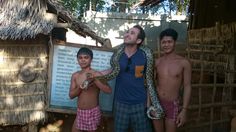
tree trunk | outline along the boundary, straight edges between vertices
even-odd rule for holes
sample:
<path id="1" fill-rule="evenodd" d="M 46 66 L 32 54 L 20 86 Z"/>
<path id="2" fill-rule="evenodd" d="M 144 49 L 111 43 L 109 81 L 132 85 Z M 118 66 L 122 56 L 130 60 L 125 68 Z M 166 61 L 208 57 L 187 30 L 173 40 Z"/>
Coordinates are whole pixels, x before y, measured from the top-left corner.
<path id="1" fill-rule="evenodd" d="M 119 8 L 119 12 L 125 12 L 127 7 L 128 7 L 127 3 L 128 5 L 128 0 L 119 0 L 119 4 L 118 2 Z"/>

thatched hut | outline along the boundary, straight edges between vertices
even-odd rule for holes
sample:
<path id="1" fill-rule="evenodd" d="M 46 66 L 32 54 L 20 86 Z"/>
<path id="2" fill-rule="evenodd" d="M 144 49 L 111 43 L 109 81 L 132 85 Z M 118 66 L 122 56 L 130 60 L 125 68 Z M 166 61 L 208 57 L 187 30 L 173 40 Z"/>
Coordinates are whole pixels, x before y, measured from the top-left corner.
<path id="1" fill-rule="evenodd" d="M 186 124 L 182 127 L 178 129 L 178 131 L 185 132 L 223 132 L 236 131 L 236 59 L 236 19 L 235 10 L 236 0 L 190 0 L 189 15 L 188 44 L 187 42 L 186 57 L 192 62 L 192 94 L 190 106 L 188 112 L 188 119 Z M 144 6 L 146 5 L 153 6 L 153 0 L 148 1 L 144 0 L 140 0 L 139 5 Z M 158 3 L 158 0 L 154 2 Z"/>
<path id="2" fill-rule="evenodd" d="M 54 40 L 64 40 L 66 28 L 70 28 L 78 34 L 85 37 L 89 36 L 102 45 L 109 45 L 105 39 L 98 36 L 87 26 L 71 15 L 72 13 L 68 11 L 56 0 L 25 0 L 21 1 L 17 0 L 1 0 L 0 3 L 0 104 L 1 102 L 0 111 L 0 125 L 20 125 L 34 122 L 37 123 L 46 119 L 46 104 L 48 93 L 47 84 L 47 80 L 49 53 L 50 46 Z"/>
<path id="3" fill-rule="evenodd" d="M 193 70 L 192 89 L 192 98 L 189 113 L 189 120 L 183 130 L 189 132 L 201 130 L 203 132 L 211 132 L 215 131 L 226 132 L 230 131 L 230 127 L 231 119 L 236 116 L 235 112 L 236 96 L 236 66 L 236 56 L 235 52 L 236 44 L 236 23 L 235 6 L 236 2 L 233 0 L 216 1 L 206 0 L 190 0 L 190 13 L 188 37 L 188 46 L 187 50 L 188 56 L 192 63 Z"/>

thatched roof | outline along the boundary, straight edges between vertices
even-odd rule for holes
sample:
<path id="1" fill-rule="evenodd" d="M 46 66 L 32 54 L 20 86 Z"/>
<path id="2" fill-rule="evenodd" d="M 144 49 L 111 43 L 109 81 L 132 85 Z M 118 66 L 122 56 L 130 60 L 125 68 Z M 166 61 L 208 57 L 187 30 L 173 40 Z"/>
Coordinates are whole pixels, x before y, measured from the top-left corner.
<path id="1" fill-rule="evenodd" d="M 31 0 L 33 1 L 27 0 L 19 0 L 21 1 L 15 0 L 2 0 L 2 2 L 0 5 L 0 38 L 3 39 L 8 39 L 6 38 L 13 39 L 30 38 L 34 37 L 38 34 L 40 33 L 47 34 L 53 29 L 55 23 L 50 18 L 46 18 L 45 15 L 46 15 L 47 5 L 46 0 Z"/>
<path id="2" fill-rule="evenodd" d="M 63 7 L 61 3 L 57 0 L 0 0 L 0 39 L 18 39 L 33 38 L 39 34 L 49 34 L 54 27 L 57 26 L 57 18 L 63 19 L 64 22 L 69 23 L 70 28 L 80 35 L 84 36 L 89 36 L 104 45 L 106 39 L 100 37 L 87 26 L 72 15 L 72 13 Z M 56 20 L 52 13 L 48 13 L 50 10 L 57 15 Z"/>

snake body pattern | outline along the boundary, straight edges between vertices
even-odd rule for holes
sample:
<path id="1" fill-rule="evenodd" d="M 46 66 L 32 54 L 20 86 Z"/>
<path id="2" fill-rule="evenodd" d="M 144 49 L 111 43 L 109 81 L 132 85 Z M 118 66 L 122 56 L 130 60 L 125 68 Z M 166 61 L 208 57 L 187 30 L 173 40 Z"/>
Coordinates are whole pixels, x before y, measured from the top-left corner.
<path id="1" fill-rule="evenodd" d="M 139 48 L 145 53 L 147 61 L 147 66 L 145 74 L 147 85 L 146 85 L 150 96 L 151 102 L 151 106 L 148 108 L 147 113 L 148 117 L 152 119 L 160 119 L 164 116 L 164 112 L 162 108 L 158 99 L 153 80 L 153 69 L 154 61 L 153 54 L 151 49 L 141 44 Z M 103 80 L 110 80 L 114 78 L 118 75 L 120 70 L 119 62 L 120 56 L 124 53 L 124 49 L 125 47 L 123 43 L 122 46 L 121 44 L 117 50 L 115 50 L 115 51 L 111 58 L 110 63 L 112 68 L 112 72 L 106 75 L 102 76 L 96 77 L 96 79 Z M 151 111 L 155 111 L 152 113 L 151 115 Z"/>

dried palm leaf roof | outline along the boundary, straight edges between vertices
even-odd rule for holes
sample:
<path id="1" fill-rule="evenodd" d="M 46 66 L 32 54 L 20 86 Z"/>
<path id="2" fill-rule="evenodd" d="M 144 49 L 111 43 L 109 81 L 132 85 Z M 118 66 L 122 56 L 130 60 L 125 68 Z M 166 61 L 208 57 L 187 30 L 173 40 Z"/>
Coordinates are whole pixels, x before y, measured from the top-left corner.
<path id="1" fill-rule="evenodd" d="M 46 34 L 50 33 L 57 23 L 57 19 L 56 21 L 55 18 L 51 17 L 49 13 L 47 13 L 49 7 L 56 11 L 56 16 L 57 14 L 59 18 L 61 18 L 66 22 L 70 23 L 71 27 L 69 27 L 77 33 L 85 37 L 85 36 L 89 36 L 102 44 L 104 44 L 104 43 L 106 39 L 100 37 L 87 26 L 72 15 L 72 13 L 63 7 L 61 3 L 57 0 L 0 0 L 0 39 L 19 39 L 32 38 L 39 34 Z"/>
<path id="2" fill-rule="evenodd" d="M 40 33 L 48 34 L 53 28 L 54 27 L 54 23 L 52 20 L 45 18 L 47 7 L 46 0 L 19 0 L 21 1 L 15 0 L 2 0 L 2 2 L 0 6 L 0 38 L 3 39 L 8 39 L 6 38 L 12 39 L 31 38 L 35 36 Z"/>

